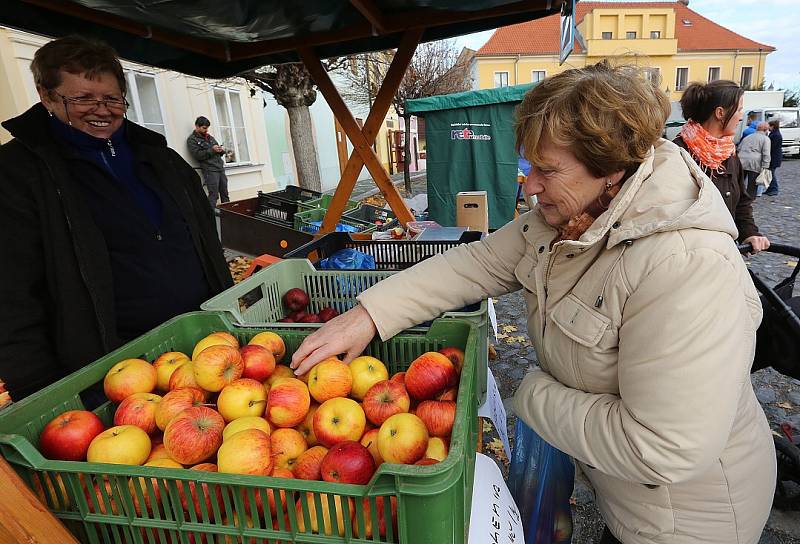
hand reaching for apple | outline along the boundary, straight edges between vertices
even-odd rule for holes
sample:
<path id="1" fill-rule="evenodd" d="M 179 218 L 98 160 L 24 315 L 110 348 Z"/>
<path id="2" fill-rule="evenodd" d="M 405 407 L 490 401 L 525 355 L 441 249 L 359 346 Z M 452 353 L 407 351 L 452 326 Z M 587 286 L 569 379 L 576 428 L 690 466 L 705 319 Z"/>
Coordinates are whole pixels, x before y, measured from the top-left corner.
<path id="1" fill-rule="evenodd" d="M 295 375 L 302 375 L 309 371 L 317 364 L 327 358 L 344 354 L 343 360 L 346 364 L 360 355 L 378 331 L 369 313 L 361 306 L 357 306 L 347 312 L 332 319 L 315 332 L 307 337 L 293 355 L 290 367 L 295 370 Z"/>

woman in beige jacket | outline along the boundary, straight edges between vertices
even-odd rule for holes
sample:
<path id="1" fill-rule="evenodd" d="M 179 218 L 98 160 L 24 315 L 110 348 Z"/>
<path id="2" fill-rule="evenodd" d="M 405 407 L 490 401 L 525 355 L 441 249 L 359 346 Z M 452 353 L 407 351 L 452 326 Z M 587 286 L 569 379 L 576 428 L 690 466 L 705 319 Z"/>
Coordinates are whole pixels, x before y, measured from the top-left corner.
<path id="1" fill-rule="evenodd" d="M 361 294 L 358 306 L 310 335 L 293 357 L 292 365 L 300 374 L 327 356 L 345 353 L 347 362 L 363 350 L 376 332 L 385 340 L 404 329 L 466 304 L 522 289 L 528 306 L 528 329 L 542 367 L 523 378 L 514 399 L 514 412 L 551 444 L 572 456 L 595 490 L 597 502 L 610 533 L 624 543 L 757 543 L 770 510 L 775 482 L 775 456 L 768 424 L 748 379 L 761 312 L 758 296 L 734 243 L 738 233 L 718 190 L 684 150 L 658 137 L 669 110 L 665 96 L 630 68 L 612 68 L 603 63 L 581 69 L 569 70 L 545 80 L 528 93 L 518 111 L 517 140 L 534 166 L 525 184 L 526 193 L 538 196 L 538 207 L 479 242 L 458 247 L 393 276 Z"/>

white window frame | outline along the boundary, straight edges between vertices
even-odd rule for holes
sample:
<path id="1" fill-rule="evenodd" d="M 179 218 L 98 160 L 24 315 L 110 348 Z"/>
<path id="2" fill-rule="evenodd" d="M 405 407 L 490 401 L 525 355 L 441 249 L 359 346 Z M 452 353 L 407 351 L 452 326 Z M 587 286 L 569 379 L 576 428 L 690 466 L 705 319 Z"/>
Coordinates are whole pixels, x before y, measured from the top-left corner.
<path id="1" fill-rule="evenodd" d="M 159 111 L 161 115 L 162 125 L 164 128 L 163 136 L 167 137 L 167 133 L 166 116 L 163 101 L 161 97 L 158 81 L 155 74 L 142 71 L 129 69 L 124 71 L 124 75 L 127 83 L 127 99 L 133 105 L 138 117 L 135 122 L 143 127 L 148 128 L 141 117 L 143 112 L 139 95 L 138 86 L 136 82 L 136 76 L 145 77 L 153 79 Z M 152 125 L 155 123 L 148 123 Z"/>
<path id="2" fill-rule="evenodd" d="M 601 39 L 604 40 L 612 40 L 613 38 L 613 31 L 607 31 L 605 32 L 601 32 Z M 606 39 L 605 34 L 609 34 L 609 38 L 608 36 Z"/>
<path id="3" fill-rule="evenodd" d="M 498 88 L 507 87 L 509 86 L 509 72 L 507 71 L 495 71 L 494 74 L 494 81 L 493 79 L 494 88 Z M 505 74 L 505 78 L 506 84 L 502 86 L 502 80 L 500 85 L 497 85 L 497 78 L 498 74 Z"/>
<path id="4" fill-rule="evenodd" d="M 225 92 L 227 113 L 231 123 L 231 136 L 233 139 L 234 148 L 237 158 L 241 156 L 239 148 L 239 143 L 234 124 L 234 118 L 231 103 L 231 94 L 235 94 L 239 96 L 240 105 L 242 113 L 243 126 L 248 152 L 250 156 L 248 161 L 225 162 L 224 167 L 231 167 L 255 164 L 252 157 L 253 149 L 250 145 L 250 141 L 248 135 L 247 122 L 245 114 L 245 107 L 241 100 L 241 90 L 222 86 L 210 86 L 211 101 L 215 126 L 220 127 L 222 126 L 214 95 L 214 91 L 219 90 Z M 222 142 L 228 146 L 228 142 Z"/>
<path id="5" fill-rule="evenodd" d="M 543 80 L 547 77 L 547 73 L 546 70 L 532 70 L 531 73 L 531 82 L 535 83 Z M 535 73 L 541 73 L 543 78 L 539 79 L 535 79 L 534 74 L 537 74 Z"/>
<path id="6" fill-rule="evenodd" d="M 711 83 L 710 82 L 721 79 L 721 66 L 709 66 L 708 69 L 708 73 L 707 82 Z M 711 79 L 711 73 L 712 69 L 717 71 L 717 75 L 716 79 Z"/>
<path id="7" fill-rule="evenodd" d="M 661 31 L 659 30 L 655 31 L 650 31 L 650 39 L 661 39 Z M 654 37 L 654 34 L 658 35 Z"/>
<path id="8" fill-rule="evenodd" d="M 637 31 L 626 31 L 626 39 L 637 39 Z M 633 34 L 633 37 L 629 36 L 629 34 Z"/>
<path id="9" fill-rule="evenodd" d="M 689 71 L 689 66 L 677 66 L 675 74 L 675 91 L 682 91 L 688 86 L 690 78 Z M 685 83 L 682 87 L 679 83 L 679 76 L 680 70 L 686 69 L 686 78 Z"/>
<path id="10" fill-rule="evenodd" d="M 742 66 L 740 72 L 740 86 L 743 88 L 748 89 L 753 86 L 753 74 L 754 76 L 753 66 Z M 744 76 L 745 69 L 749 69 L 750 80 L 746 86 L 743 80 L 744 80 L 743 76 Z"/>

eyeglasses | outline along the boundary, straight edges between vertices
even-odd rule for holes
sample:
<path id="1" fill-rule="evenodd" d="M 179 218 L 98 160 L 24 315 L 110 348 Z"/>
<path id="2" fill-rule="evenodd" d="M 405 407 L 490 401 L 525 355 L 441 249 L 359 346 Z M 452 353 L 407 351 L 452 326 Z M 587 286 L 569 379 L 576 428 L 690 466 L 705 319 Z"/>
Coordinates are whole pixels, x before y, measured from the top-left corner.
<path id="1" fill-rule="evenodd" d="M 65 105 L 70 104 L 76 109 L 82 111 L 87 111 L 98 108 L 102 105 L 110 110 L 119 111 L 125 111 L 129 105 L 126 99 L 122 98 L 108 98 L 100 100 L 92 98 L 76 97 L 68 97 L 61 94 L 56 91 L 52 91 L 61 98 Z"/>

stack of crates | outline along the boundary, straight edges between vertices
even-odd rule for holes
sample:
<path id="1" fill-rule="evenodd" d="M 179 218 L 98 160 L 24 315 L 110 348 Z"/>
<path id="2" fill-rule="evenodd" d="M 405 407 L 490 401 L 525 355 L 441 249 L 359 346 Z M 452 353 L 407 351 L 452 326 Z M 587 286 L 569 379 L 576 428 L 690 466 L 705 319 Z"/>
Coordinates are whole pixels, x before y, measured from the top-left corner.
<path id="1" fill-rule="evenodd" d="M 373 341 L 364 352 L 382 360 L 391 373 L 405 370 L 418 355 L 447 346 L 458 346 L 466 352 L 458 390 L 457 407 L 448 456 L 442 462 L 428 466 L 382 464 L 367 485 L 346 484 L 151 467 L 48 460 L 36 449 L 39 434 L 48 422 L 65 411 L 85 408 L 80 395 L 101 382 L 110 368 L 125 358 L 141 358 L 151 361 L 166 351 L 190 352 L 197 341 L 214 331 L 228 331 L 244 344 L 264 327 L 238 326 L 220 312 L 197 312 L 178 316 L 75 373 L 0 412 L 0 452 L 55 515 L 62 520 L 79 541 L 93 544 L 221 542 L 369 543 L 428 544 L 465 541 L 468 531 L 478 427 L 475 389 L 476 383 L 477 328 L 470 322 L 453 319 L 436 320 L 424 333 L 403 333 L 386 342 Z M 288 360 L 311 329 L 266 327 L 280 335 L 286 344 Z M 108 401 L 93 411 L 108 425 L 112 425 L 115 407 Z M 398 526 L 387 523 L 396 504 Z M 267 504 L 274 499 L 275 508 L 253 508 L 249 505 Z"/>

